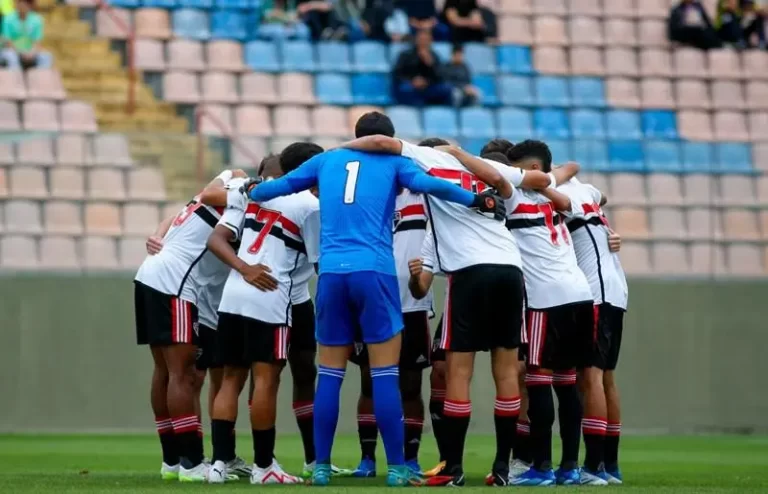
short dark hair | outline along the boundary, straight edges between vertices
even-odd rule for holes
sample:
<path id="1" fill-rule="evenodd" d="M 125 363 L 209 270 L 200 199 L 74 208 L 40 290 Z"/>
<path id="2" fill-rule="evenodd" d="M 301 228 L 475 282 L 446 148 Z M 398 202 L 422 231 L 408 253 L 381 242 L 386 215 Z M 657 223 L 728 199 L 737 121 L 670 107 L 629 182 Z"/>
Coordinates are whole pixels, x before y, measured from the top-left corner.
<path id="1" fill-rule="evenodd" d="M 452 46 L 452 53 L 463 53 L 464 51 L 463 45 L 460 43 L 454 43 Z"/>
<path id="2" fill-rule="evenodd" d="M 374 111 L 363 114 L 358 120 L 355 126 L 355 135 L 357 138 L 374 135 L 383 135 L 389 137 L 394 137 L 395 133 L 395 128 L 390 118 L 386 115 L 377 111 Z"/>
<path id="3" fill-rule="evenodd" d="M 492 152 L 486 153 L 481 155 L 481 157 L 487 159 L 501 163 L 509 166 L 511 163 L 507 156 L 501 152 Z"/>
<path id="4" fill-rule="evenodd" d="M 276 161 L 279 166 L 280 156 L 272 153 L 263 158 L 260 163 L 257 169 L 257 175 L 260 176 L 264 173 L 265 169 Z"/>
<path id="5" fill-rule="evenodd" d="M 444 139 L 435 137 L 430 137 L 432 138 L 427 138 L 421 141 L 418 145 L 421 146 L 429 147 L 433 148 L 439 146 L 451 145 L 450 143 Z"/>
<path id="6" fill-rule="evenodd" d="M 480 155 L 483 156 L 488 153 L 499 152 L 505 154 L 508 150 L 514 146 L 514 143 L 506 139 L 500 138 L 496 138 L 489 141 L 485 144 L 481 150 Z"/>
<path id="7" fill-rule="evenodd" d="M 314 156 L 324 152 L 323 148 L 316 144 L 308 142 L 295 142 L 286 147 L 280 154 L 280 166 L 282 171 L 286 174 L 292 171 Z"/>
<path id="8" fill-rule="evenodd" d="M 547 144 L 541 141 L 535 140 L 525 140 L 509 149 L 506 154 L 508 158 L 513 164 L 527 158 L 534 158 L 540 160 L 542 165 L 542 171 L 547 172 L 551 172 L 552 158 L 552 154 Z"/>

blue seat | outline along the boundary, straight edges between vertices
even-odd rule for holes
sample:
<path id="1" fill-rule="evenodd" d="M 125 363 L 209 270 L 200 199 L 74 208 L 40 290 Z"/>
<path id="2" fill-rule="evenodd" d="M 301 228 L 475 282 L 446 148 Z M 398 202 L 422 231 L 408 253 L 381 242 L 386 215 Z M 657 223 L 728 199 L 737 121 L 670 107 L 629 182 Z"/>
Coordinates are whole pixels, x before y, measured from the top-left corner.
<path id="1" fill-rule="evenodd" d="M 330 71 L 347 72 L 351 70 L 350 50 L 348 44 L 340 42 L 330 41 L 317 43 L 318 62 L 317 67 L 319 71 Z"/>
<path id="2" fill-rule="evenodd" d="M 387 108 L 387 114 L 390 118 L 399 136 L 418 138 L 424 137 L 424 130 L 422 126 L 422 120 L 420 111 L 412 107 L 400 106 L 396 106 Z"/>
<path id="3" fill-rule="evenodd" d="M 565 139 L 570 137 L 570 133 L 567 116 L 565 111 L 557 109 L 550 109 L 538 109 L 534 111 L 534 123 L 535 131 L 538 137 L 546 139 L 550 139 L 554 138 Z"/>
<path id="4" fill-rule="evenodd" d="M 243 10 L 255 7 L 254 6 L 252 0 L 214 0 L 214 4 L 216 8 L 221 9 L 241 9 Z"/>
<path id="5" fill-rule="evenodd" d="M 407 43 L 401 42 L 394 42 L 389 45 L 389 57 L 390 63 L 394 66 L 399 56 L 403 51 L 407 50 L 411 46 Z M 434 43 L 433 48 L 434 50 Z"/>
<path id="6" fill-rule="evenodd" d="M 531 78 L 522 76 L 503 76 L 499 79 L 500 87 L 500 94 L 501 100 L 504 105 L 533 106 L 534 102 L 533 92 Z"/>
<path id="7" fill-rule="evenodd" d="M 362 41 L 352 45 L 352 56 L 354 63 L 354 70 L 360 72 L 390 72 L 391 68 L 387 55 L 387 47 L 383 43 L 368 41 Z"/>
<path id="8" fill-rule="evenodd" d="M 642 122 L 643 132 L 646 138 L 669 139 L 676 139 L 678 136 L 676 118 L 674 111 L 660 110 L 647 110 L 642 113 Z"/>
<path id="9" fill-rule="evenodd" d="M 459 138 L 459 145 L 465 150 L 470 153 L 474 155 L 479 155 L 483 147 L 489 139 L 481 138 Z"/>
<path id="10" fill-rule="evenodd" d="M 348 105 L 353 103 L 353 97 L 349 77 L 341 74 L 326 73 L 324 74 L 318 74 L 315 78 L 315 94 L 319 101 L 326 104 L 337 105 Z"/>
<path id="11" fill-rule="evenodd" d="M 647 169 L 652 172 L 678 173 L 683 171 L 679 142 L 667 140 L 656 140 L 654 141 L 646 141 L 644 148 Z"/>
<path id="12" fill-rule="evenodd" d="M 244 56 L 246 65 L 256 71 L 265 72 L 279 72 L 281 68 L 280 65 L 277 49 L 275 44 L 271 42 L 257 40 L 247 43 L 244 48 Z"/>
<path id="13" fill-rule="evenodd" d="M 533 73 L 533 67 L 531 53 L 531 49 L 525 46 L 509 45 L 501 45 L 497 50 L 498 65 L 500 72 L 524 75 L 529 75 Z"/>
<path id="14" fill-rule="evenodd" d="M 209 20 L 207 14 L 201 10 L 189 9 L 180 9 L 172 12 L 172 22 L 174 34 L 178 37 L 199 40 L 206 40 L 210 38 Z"/>
<path id="15" fill-rule="evenodd" d="M 294 72 L 312 72 L 316 70 L 317 66 L 315 59 L 315 52 L 313 46 L 310 42 L 306 41 L 293 40 L 282 43 L 281 50 L 281 66 L 283 71 Z"/>
<path id="16" fill-rule="evenodd" d="M 572 134 L 574 138 L 605 138 L 605 129 L 603 117 L 603 113 L 596 110 L 581 109 L 579 110 L 573 110 L 570 115 L 570 125 Z"/>
<path id="17" fill-rule="evenodd" d="M 241 41 L 246 41 L 248 37 L 248 29 L 245 15 L 238 12 L 227 10 L 221 10 L 212 12 L 211 21 L 211 37 L 215 39 L 225 39 Z"/>
<path id="18" fill-rule="evenodd" d="M 496 55 L 493 47 L 486 44 L 478 43 L 468 43 L 464 45 L 464 59 L 473 74 L 492 74 L 496 72 Z"/>
<path id="19" fill-rule="evenodd" d="M 211 9 L 213 5 L 213 0 L 177 0 L 177 5 L 182 8 L 207 9 Z"/>
<path id="20" fill-rule="evenodd" d="M 528 139 L 533 133 L 532 113 L 523 109 L 509 107 L 505 107 L 497 111 L 497 116 L 499 135 L 514 141 Z"/>
<path id="21" fill-rule="evenodd" d="M 608 142 L 608 153 L 610 164 L 610 171 L 621 172 L 642 172 L 645 168 L 645 163 L 643 150 L 641 141 L 637 140 L 616 140 Z"/>
<path id="22" fill-rule="evenodd" d="M 451 60 L 452 56 L 452 47 L 450 43 L 446 42 L 436 42 L 431 45 L 433 50 L 437 55 L 443 63 L 447 63 Z"/>
<path id="23" fill-rule="evenodd" d="M 711 143 L 701 142 L 683 142 L 681 145 L 682 165 L 685 172 L 694 173 L 709 173 L 713 170 L 714 154 Z"/>
<path id="24" fill-rule="evenodd" d="M 424 109 L 423 113 L 424 123 L 424 131 L 428 137 L 445 137 L 451 138 L 459 136 L 459 131 L 456 111 L 450 107 L 429 107 Z"/>
<path id="25" fill-rule="evenodd" d="M 583 171 L 606 171 L 609 167 L 607 146 L 604 140 L 595 140 L 577 139 L 572 142 L 572 156 L 573 160 L 580 164 Z"/>
<path id="26" fill-rule="evenodd" d="M 495 76 L 489 75 L 476 75 L 472 81 L 473 85 L 477 87 L 482 94 L 482 97 L 480 103 L 485 106 L 499 106 L 501 103 L 498 97 L 498 91 L 496 85 L 496 80 Z"/>
<path id="27" fill-rule="evenodd" d="M 354 74 L 351 81 L 353 100 L 355 104 L 368 105 L 388 105 L 392 103 L 391 98 L 391 78 L 389 75 L 377 74 Z"/>
<path id="28" fill-rule="evenodd" d="M 535 77 L 535 91 L 537 104 L 541 106 L 552 106 L 565 107 L 570 106 L 571 102 L 568 86 L 565 78 L 547 76 Z"/>
<path id="29" fill-rule="evenodd" d="M 550 150 L 554 164 L 563 163 L 572 159 L 572 149 L 571 142 L 567 140 L 562 140 L 556 139 L 554 140 L 548 140 L 547 144 Z"/>
<path id="30" fill-rule="evenodd" d="M 176 8 L 178 4 L 177 0 L 143 0 L 142 5 L 145 7 L 150 8 L 171 9 Z"/>
<path id="31" fill-rule="evenodd" d="M 751 150 L 751 146 L 746 144 L 738 143 L 721 143 L 715 145 L 715 171 L 722 173 L 751 173 L 753 169 Z"/>
<path id="32" fill-rule="evenodd" d="M 476 107 L 472 108 L 466 108 L 459 111 L 459 118 L 461 135 L 468 138 L 484 138 L 489 139 L 495 137 L 497 133 L 494 122 L 494 116 L 492 110 Z"/>
<path id="33" fill-rule="evenodd" d="M 604 83 L 600 78 L 580 77 L 570 78 L 571 101 L 574 106 L 595 107 L 601 108 L 605 107 L 605 90 Z"/>
<path id="34" fill-rule="evenodd" d="M 112 0 L 108 2 L 110 6 L 128 9 L 137 8 L 141 6 L 142 2 L 139 0 Z"/>
<path id="35" fill-rule="evenodd" d="M 627 110 L 611 110 L 606 113 L 606 125 L 608 137 L 612 139 L 623 140 L 627 140 L 642 139 L 642 134 L 640 124 L 640 118 L 638 112 Z"/>

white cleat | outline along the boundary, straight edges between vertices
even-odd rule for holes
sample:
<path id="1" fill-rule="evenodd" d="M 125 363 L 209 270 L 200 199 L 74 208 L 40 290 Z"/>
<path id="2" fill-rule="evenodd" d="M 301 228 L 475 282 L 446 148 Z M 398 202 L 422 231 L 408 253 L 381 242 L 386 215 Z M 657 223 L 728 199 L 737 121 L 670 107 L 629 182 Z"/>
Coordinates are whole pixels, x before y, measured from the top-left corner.
<path id="1" fill-rule="evenodd" d="M 227 470 L 231 476 L 233 475 L 237 477 L 249 477 L 251 474 L 251 468 L 241 457 L 236 457 L 226 464 Z"/>
<path id="2" fill-rule="evenodd" d="M 582 468 L 580 475 L 580 485 L 597 486 L 607 486 L 608 482 L 604 479 L 599 476 L 589 472 Z"/>
<path id="3" fill-rule="evenodd" d="M 179 472 L 178 477 L 180 482 L 191 483 L 202 483 L 207 482 L 210 466 L 202 462 L 191 469 L 186 469 L 182 466 L 179 467 Z"/>
<path id="4" fill-rule="evenodd" d="M 609 473 L 606 472 L 606 477 L 608 484 L 613 485 L 621 485 L 623 484 L 623 480 L 617 477 L 615 477 Z"/>
<path id="5" fill-rule="evenodd" d="M 160 474 L 163 480 L 179 480 L 179 473 L 180 465 L 178 464 L 172 466 L 166 464 L 164 461 L 161 466 Z"/>
<path id="6" fill-rule="evenodd" d="M 272 464 L 266 468 L 260 468 L 255 464 L 252 466 L 252 470 L 249 483 L 257 485 L 278 484 L 297 484 L 302 483 L 302 480 L 298 477 L 289 474 L 285 472 L 277 461 L 273 459 Z"/>
<path id="7" fill-rule="evenodd" d="M 517 459 L 513 459 L 510 463 L 509 468 L 509 477 L 510 481 L 513 479 L 526 472 L 530 469 L 531 465 L 526 463 L 521 460 Z"/>
<path id="8" fill-rule="evenodd" d="M 227 478 L 227 465 L 222 461 L 218 460 L 214 462 L 209 471 L 208 478 L 208 484 L 222 484 L 226 482 Z"/>

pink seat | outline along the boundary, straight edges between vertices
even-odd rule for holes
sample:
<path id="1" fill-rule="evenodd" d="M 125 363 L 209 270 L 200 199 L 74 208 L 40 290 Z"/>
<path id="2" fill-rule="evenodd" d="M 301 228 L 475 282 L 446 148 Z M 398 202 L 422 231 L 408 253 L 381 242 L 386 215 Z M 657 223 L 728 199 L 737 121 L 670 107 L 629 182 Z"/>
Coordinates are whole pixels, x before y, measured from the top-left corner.
<path id="1" fill-rule="evenodd" d="M 756 168 L 764 172 L 768 172 L 768 143 L 754 143 L 753 146 L 753 162 Z"/>
<path id="2" fill-rule="evenodd" d="M 127 39 L 133 27 L 132 17 L 130 11 L 122 8 L 114 7 L 107 9 L 98 9 L 96 13 L 96 36 L 117 39 Z"/>
<path id="3" fill-rule="evenodd" d="M 712 205 L 715 201 L 715 188 L 712 177 L 708 175 L 699 175 L 693 174 L 683 176 L 683 183 L 685 194 L 684 196 L 686 204 L 693 206 L 703 206 Z"/>
<path id="4" fill-rule="evenodd" d="M 635 109 L 640 108 L 641 103 L 638 84 L 635 80 L 626 78 L 609 78 L 606 84 L 606 97 L 609 105 L 621 108 L 631 108 Z"/>
<path id="5" fill-rule="evenodd" d="M 757 215 L 753 210 L 745 209 L 726 209 L 723 214 L 723 227 L 726 240 L 739 241 L 755 241 L 761 238 L 760 230 L 758 226 Z"/>
<path id="6" fill-rule="evenodd" d="M 678 206 L 683 204 L 683 199 L 682 184 L 679 178 L 674 175 L 654 173 L 648 176 L 647 186 L 649 194 L 649 202 L 653 205 L 659 205 Z"/>
<path id="7" fill-rule="evenodd" d="M 748 108 L 752 110 L 768 110 L 768 82 L 749 81 L 746 86 L 746 95 Z"/>
<path id="8" fill-rule="evenodd" d="M 236 72 L 240 72 L 246 69 L 243 63 L 242 43 L 225 40 L 214 40 L 207 43 L 206 48 L 207 59 L 209 68 L 213 70 Z"/>
<path id="9" fill-rule="evenodd" d="M 85 219 L 85 228 L 87 233 L 91 234 L 113 236 L 117 236 L 122 234 L 119 210 L 117 205 L 110 203 L 101 203 L 93 202 L 86 204 L 84 217 Z"/>
<path id="10" fill-rule="evenodd" d="M 312 124 L 314 131 L 314 135 L 319 135 L 333 137 L 349 137 L 352 133 L 347 126 L 348 121 L 346 112 L 343 108 L 327 106 L 321 106 L 312 109 Z"/>
<path id="11" fill-rule="evenodd" d="M 274 120 L 275 134 L 279 136 L 308 136 L 312 134 L 310 124 L 309 114 L 306 107 L 294 106 L 280 106 L 275 109 L 273 114 Z"/>
<path id="12" fill-rule="evenodd" d="M 81 208 L 79 204 L 75 202 L 63 201 L 46 201 L 44 205 L 45 229 L 48 234 L 79 235 L 83 234 L 83 221 L 81 217 Z"/>
<path id="13" fill-rule="evenodd" d="M 639 22 L 638 29 L 639 44 L 644 47 L 666 47 L 668 44 L 666 21 L 662 20 L 644 19 Z"/>
<path id="14" fill-rule="evenodd" d="M 88 103 L 81 101 L 76 101 L 70 100 L 62 103 L 60 108 L 61 114 L 61 131 L 91 133 L 98 131 L 96 117 L 92 106 Z"/>
<path id="15" fill-rule="evenodd" d="M 201 115 L 200 122 L 199 132 L 208 135 L 224 136 L 232 134 L 232 112 L 228 107 L 223 105 L 208 104 L 197 108 Z"/>
<path id="16" fill-rule="evenodd" d="M 341 138 L 337 137 L 322 137 L 318 136 L 313 138 L 313 142 L 320 146 L 324 149 L 328 149 L 337 147 L 348 139 Z"/>
<path id="17" fill-rule="evenodd" d="M 696 141 L 709 141 L 713 140 L 712 119 L 708 113 L 700 111 L 679 111 L 677 119 L 678 121 L 678 130 L 681 137 Z"/>
<path id="18" fill-rule="evenodd" d="M 746 106 L 742 84 L 736 81 L 723 81 L 715 80 L 711 86 L 711 92 L 714 109 L 718 110 L 743 110 Z"/>
<path id="19" fill-rule="evenodd" d="M 232 74 L 224 72 L 206 72 L 201 76 L 202 97 L 203 101 L 215 103 L 221 103 L 234 104 L 239 101 L 239 96 L 236 83 L 235 76 Z"/>
<path id="20" fill-rule="evenodd" d="M 12 165 L 17 164 L 17 160 L 15 155 L 13 142 L 0 142 L 0 165 Z"/>
<path id="21" fill-rule="evenodd" d="M 39 131 L 44 131 L 55 132 L 59 131 L 59 122 L 56 104 L 48 101 L 28 101 L 23 104 L 22 110 L 24 126 L 24 130 Z"/>
<path id="22" fill-rule="evenodd" d="M 637 16 L 642 19 L 649 18 L 661 19 L 662 20 L 668 17 L 670 9 L 670 4 L 669 0 L 638 0 L 635 5 Z"/>
<path id="23" fill-rule="evenodd" d="M 678 242 L 660 242 L 653 245 L 653 271 L 658 274 L 677 275 L 689 274 L 691 270 L 685 244 Z"/>
<path id="24" fill-rule="evenodd" d="M 94 162 L 96 165 L 109 166 L 117 166 L 121 167 L 134 165 L 131 157 L 128 142 L 125 136 L 121 134 L 98 134 L 94 139 L 93 145 L 94 147 Z"/>
<path id="25" fill-rule="evenodd" d="M 205 60 L 201 43 L 197 41 L 182 39 L 175 39 L 167 42 L 168 54 L 168 69 L 175 70 L 193 71 L 197 72 L 206 70 Z"/>
<path id="26" fill-rule="evenodd" d="M 240 78 L 241 98 L 244 103 L 253 103 L 272 104 L 276 103 L 278 99 L 275 77 L 269 74 L 251 72 L 242 75 Z"/>
<path id="27" fill-rule="evenodd" d="M 748 114 L 748 120 L 750 132 L 750 139 L 753 141 L 768 141 L 768 112 L 753 112 Z"/>
<path id="28" fill-rule="evenodd" d="M 632 20 L 615 18 L 605 20 L 605 43 L 610 47 L 619 47 L 624 46 L 633 47 L 637 45 L 636 26 Z"/>
<path id="29" fill-rule="evenodd" d="M 722 219 L 719 214 L 714 209 L 703 207 L 693 209 L 689 209 L 686 214 L 689 237 L 693 239 L 708 240 L 719 240 L 723 238 L 722 225 Z"/>
<path id="30" fill-rule="evenodd" d="M 723 112 L 716 112 L 714 116 L 714 126 L 715 140 L 722 141 L 745 142 L 749 140 L 749 134 L 745 117 L 743 113 L 739 112 L 721 111 Z"/>
<path id="31" fill-rule="evenodd" d="M 284 73 L 278 76 L 277 81 L 277 86 L 279 94 L 279 99 L 282 103 L 305 104 L 313 104 L 316 102 L 314 92 L 313 82 L 311 77 L 305 74 Z"/>
<path id="32" fill-rule="evenodd" d="M 648 239 L 650 234 L 649 229 L 647 211 L 643 208 L 614 208 L 612 215 L 612 222 L 616 230 L 621 233 L 622 237 L 629 239 Z"/>
<path id="33" fill-rule="evenodd" d="M 52 142 L 47 136 L 42 138 L 24 139 L 18 142 L 17 147 L 17 159 L 19 164 L 26 164 L 48 166 L 54 165 L 54 158 Z"/>
<path id="34" fill-rule="evenodd" d="M 640 72 L 643 77 L 671 77 L 673 73 L 671 56 L 668 51 L 660 49 L 642 49 L 640 52 Z"/>
<path id="35" fill-rule="evenodd" d="M 90 141 L 84 135 L 78 134 L 60 134 L 56 139 L 56 160 L 59 165 L 64 165 L 81 166 L 91 164 L 93 159 L 92 153 L 90 147 Z"/>
<path id="36" fill-rule="evenodd" d="M 555 17 L 546 16 L 534 17 L 534 39 L 536 44 L 545 45 L 564 46 L 568 44 L 568 38 L 566 32 L 566 28 L 563 19 Z"/>
<path id="37" fill-rule="evenodd" d="M 528 14 L 532 13 L 532 4 L 533 0 L 501 0 L 499 8 L 499 12 L 503 14 Z"/>
<path id="38" fill-rule="evenodd" d="M 510 16 L 504 16 L 499 19 L 498 24 L 499 33 L 501 42 L 505 43 L 529 45 L 533 43 L 533 38 L 530 20 L 526 17 Z"/>
<path id="39" fill-rule="evenodd" d="M 231 166 L 238 168 L 255 168 L 259 166 L 260 161 L 267 153 L 267 147 L 264 139 L 259 137 L 242 136 L 232 141 L 231 150 Z"/>
<path id="40" fill-rule="evenodd" d="M 669 239 L 680 240 L 687 238 L 687 233 L 684 214 L 682 208 L 666 207 L 655 207 L 650 209 L 650 221 L 652 228 L 652 236 L 656 239 L 671 240 Z"/>
<path id="41" fill-rule="evenodd" d="M 14 70 L 0 69 L 0 100 L 6 99 L 11 100 L 22 100 L 27 97 L 27 93 L 23 76 L 23 72 L 19 70 Z"/>
<path id="42" fill-rule="evenodd" d="M 646 244 L 633 242 L 626 242 L 622 247 L 619 255 L 621 260 L 622 266 L 627 274 L 632 275 L 645 275 L 651 273 L 651 266 L 649 249 Z"/>
<path id="43" fill-rule="evenodd" d="M 198 88 L 198 76 L 190 72 L 166 72 L 163 77 L 163 99 L 170 102 L 181 103 L 196 103 L 200 101 L 200 92 Z"/>
<path id="44" fill-rule="evenodd" d="M 692 273 L 703 275 L 721 275 L 725 274 L 725 259 L 723 249 L 721 246 L 709 243 L 695 243 L 691 245 L 690 254 Z"/>
<path id="45" fill-rule="evenodd" d="M 5 232 L 12 233 L 37 234 L 42 233 L 42 225 L 40 207 L 37 202 L 22 200 L 12 200 L 5 202 Z"/>
<path id="46" fill-rule="evenodd" d="M 538 73 L 550 75 L 566 75 L 568 72 L 568 60 L 564 49 L 556 47 L 538 47 L 534 49 L 534 67 Z"/>
<path id="47" fill-rule="evenodd" d="M 21 129 L 21 122 L 19 116 L 19 110 L 18 105 L 14 102 L 0 100 L 0 131 L 15 131 Z"/>
<path id="48" fill-rule="evenodd" d="M 37 244 L 34 238 L 25 236 L 5 236 L 0 238 L 0 265 L 6 268 L 19 269 L 36 269 L 38 266 L 38 261 Z"/>
<path id="49" fill-rule="evenodd" d="M 100 168 L 89 169 L 88 178 L 88 195 L 90 199 L 118 201 L 126 199 L 124 174 L 122 170 L 115 168 Z"/>
<path id="50" fill-rule="evenodd" d="M 107 271 L 111 271 L 119 268 L 117 256 L 115 239 L 99 236 L 87 236 L 82 240 L 81 247 L 83 253 L 82 262 L 86 270 Z"/>
<path id="51" fill-rule="evenodd" d="M 164 9 L 148 8 L 141 8 L 136 10 L 134 19 L 135 33 L 138 38 L 146 38 L 161 39 L 165 40 L 171 38 L 171 29 L 170 24 L 169 11 Z"/>
<path id="52" fill-rule="evenodd" d="M 707 51 L 709 72 L 710 77 L 716 80 L 721 79 L 737 80 L 742 79 L 744 75 L 742 72 L 741 61 L 739 53 L 731 49 L 720 49 Z"/>
<path id="53" fill-rule="evenodd" d="M 0 199 L 5 199 L 8 195 L 8 182 L 6 174 L 6 170 L 4 168 L 0 168 Z"/>
<path id="54" fill-rule="evenodd" d="M 726 254 L 728 261 L 729 274 L 734 275 L 748 277 L 756 277 L 765 275 L 765 260 L 759 246 L 753 245 L 737 244 L 733 244 L 726 247 Z"/>
<path id="55" fill-rule="evenodd" d="M 563 16 L 567 14 L 566 1 L 564 0 L 536 0 L 532 2 L 535 15 L 554 15 Z"/>
<path id="56" fill-rule="evenodd" d="M 757 204 L 761 206 L 768 206 L 768 175 L 763 175 L 757 178 Z M 764 230 L 767 236 L 768 236 L 768 230 Z"/>
<path id="57" fill-rule="evenodd" d="M 28 97 L 32 99 L 47 99 L 60 100 L 64 99 L 66 95 L 60 75 L 58 71 L 51 69 L 42 69 L 34 68 L 26 71 L 28 93 Z"/>
<path id="58" fill-rule="evenodd" d="M 67 236 L 44 236 L 40 242 L 40 267 L 53 270 L 77 270 L 80 266 L 77 252 L 75 239 Z"/>
<path id="59" fill-rule="evenodd" d="M 140 167 L 129 170 L 128 175 L 128 198 L 137 201 L 166 201 L 166 191 L 162 172 L 159 168 L 151 167 Z"/>
<path id="60" fill-rule="evenodd" d="M 43 199 L 47 197 L 48 193 L 45 176 L 43 169 L 35 167 L 17 167 L 10 168 L 9 176 L 10 186 L 10 196 L 17 198 L 24 198 Z"/>
<path id="61" fill-rule="evenodd" d="M 607 17 L 633 17 L 636 15 L 635 6 L 635 0 L 611 0 L 604 2 L 604 15 Z"/>
<path id="62" fill-rule="evenodd" d="M 677 77 L 704 78 L 708 75 L 705 52 L 691 48 L 681 48 L 673 51 L 675 73 Z"/>
<path id="63" fill-rule="evenodd" d="M 177 217 L 180 214 L 185 210 L 187 203 L 185 202 L 172 202 L 174 203 L 169 203 L 162 207 L 161 218 Z"/>
<path id="64" fill-rule="evenodd" d="M 644 179 L 640 175 L 624 173 L 618 173 L 611 176 L 611 203 L 623 205 L 645 205 L 647 202 Z"/>
<path id="65" fill-rule="evenodd" d="M 649 79 L 641 79 L 641 104 L 644 108 L 667 109 L 675 109 L 676 107 L 673 88 L 670 81 L 667 79 L 647 78 Z"/>
<path id="66" fill-rule="evenodd" d="M 139 203 L 127 203 L 123 208 L 123 233 L 127 235 L 138 235 L 144 237 L 153 233 L 157 227 L 159 220 L 159 209 L 155 204 Z"/>
<path id="67" fill-rule="evenodd" d="M 568 27 L 570 43 L 574 45 L 601 46 L 604 42 L 601 23 L 597 19 L 589 17 L 575 17 L 570 20 Z"/>
<path id="68" fill-rule="evenodd" d="M 165 70 L 166 66 L 163 42 L 158 40 L 146 39 L 141 39 L 135 40 L 134 48 L 135 52 L 135 62 L 136 68 L 140 70 L 161 72 Z"/>
<path id="69" fill-rule="evenodd" d="M 602 16 L 603 10 L 600 0 L 568 0 L 568 10 L 571 15 L 584 15 L 597 17 Z"/>
<path id="70" fill-rule="evenodd" d="M 755 204 L 756 198 L 754 188 L 754 180 L 752 177 L 733 175 L 723 175 L 719 181 L 719 192 L 717 200 L 718 203 L 726 206 L 751 206 Z"/>
<path id="71" fill-rule="evenodd" d="M 608 47 L 605 52 L 606 70 L 608 75 L 632 77 L 637 77 L 639 72 L 639 67 L 635 51 L 627 48 L 614 48 Z"/>
<path id="72" fill-rule="evenodd" d="M 680 79 L 675 82 L 675 90 L 677 97 L 677 104 L 679 108 L 688 109 L 697 109 L 705 110 L 711 108 L 711 99 L 709 93 L 709 86 L 705 81 L 698 79 Z"/>
<path id="73" fill-rule="evenodd" d="M 268 108 L 264 106 L 254 105 L 244 105 L 236 108 L 235 117 L 236 127 L 240 135 L 267 137 L 273 135 L 273 130 Z"/>
<path id="74" fill-rule="evenodd" d="M 50 194 L 52 198 L 81 200 L 85 197 L 85 178 L 82 168 L 60 167 L 55 167 L 49 171 Z"/>
<path id="75" fill-rule="evenodd" d="M 297 139 L 294 137 L 277 137 L 270 140 L 270 152 L 276 154 L 280 153 L 289 145 L 293 143 Z"/>
<path id="76" fill-rule="evenodd" d="M 742 59 L 744 75 L 748 80 L 768 80 L 768 53 L 762 50 L 748 50 L 742 53 Z"/>
<path id="77" fill-rule="evenodd" d="M 600 173 L 595 173 L 591 175 L 589 183 L 599 190 L 603 195 L 608 197 L 612 197 L 613 193 L 610 187 L 610 183 L 608 179 L 608 175 Z"/>
<path id="78" fill-rule="evenodd" d="M 128 237 L 119 239 L 118 240 L 119 260 L 121 268 L 131 270 L 138 268 L 147 256 L 145 241 L 143 238 Z"/>
<path id="79" fill-rule="evenodd" d="M 570 64 L 571 74 L 575 75 L 596 76 L 602 76 L 606 74 L 602 51 L 596 48 L 582 47 L 574 47 L 570 53 Z"/>

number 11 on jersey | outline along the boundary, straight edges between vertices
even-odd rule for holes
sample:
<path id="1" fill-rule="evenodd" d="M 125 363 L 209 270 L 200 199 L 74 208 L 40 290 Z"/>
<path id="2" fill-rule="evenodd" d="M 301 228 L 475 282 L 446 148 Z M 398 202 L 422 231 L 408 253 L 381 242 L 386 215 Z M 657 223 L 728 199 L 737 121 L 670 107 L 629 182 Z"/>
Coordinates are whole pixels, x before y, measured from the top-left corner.
<path id="1" fill-rule="evenodd" d="M 344 192 L 344 204 L 352 204 L 355 200 L 356 188 L 360 166 L 360 161 L 354 161 L 352 162 L 348 162 L 345 167 L 347 171 L 347 175 Z"/>

